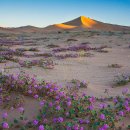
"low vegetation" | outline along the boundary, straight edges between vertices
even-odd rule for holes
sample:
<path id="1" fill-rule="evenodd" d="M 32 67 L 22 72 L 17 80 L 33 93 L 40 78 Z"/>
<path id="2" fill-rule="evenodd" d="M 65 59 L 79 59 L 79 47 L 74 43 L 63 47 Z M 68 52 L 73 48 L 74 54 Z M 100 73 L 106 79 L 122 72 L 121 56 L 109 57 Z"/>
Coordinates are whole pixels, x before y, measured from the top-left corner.
<path id="1" fill-rule="evenodd" d="M 23 100 L 19 95 L 20 100 L 16 101 L 12 106 L 8 106 L 8 108 L 18 109 L 20 113 L 20 117 L 16 117 L 13 122 L 8 121 L 8 113 L 4 112 L 2 116 L 3 120 L 1 123 L 1 129 L 12 129 L 16 128 L 22 130 L 36 129 L 41 130 L 84 130 L 88 129 L 95 130 L 112 130 L 117 128 L 116 124 L 125 118 L 130 116 L 130 99 L 127 87 L 122 91 L 123 97 L 117 96 L 119 97 L 110 98 L 111 104 L 107 103 L 101 102 L 98 107 L 94 105 L 100 100 L 93 96 L 88 96 L 84 94 L 81 96 L 78 95 L 78 93 L 66 93 L 61 89 L 60 89 L 56 83 L 51 83 L 43 81 L 39 83 L 35 78 L 30 78 L 29 76 L 22 74 L 16 76 L 12 75 L 3 75 L 1 72 L 0 77 L 0 86 L 1 104 L 9 103 L 11 100 L 11 94 L 17 91 L 20 95 L 32 97 L 35 100 L 39 101 L 39 112 L 32 120 L 28 120 L 25 114 L 24 114 L 26 110 L 24 109 Z M 74 79 L 70 83 L 77 85 L 81 88 L 88 87 L 85 81 L 81 82 Z M 22 122 L 26 122 L 23 126 Z M 125 129 L 129 129 L 129 127 Z M 101 99 L 104 100 L 106 99 Z"/>
<path id="2" fill-rule="evenodd" d="M 130 81 L 130 76 L 126 75 L 122 75 L 124 74 L 117 76 L 116 77 L 115 82 L 115 86 L 120 86 L 127 85 Z"/>
<path id="3" fill-rule="evenodd" d="M 112 64 L 107 66 L 110 68 L 121 68 L 122 66 L 118 64 Z"/>

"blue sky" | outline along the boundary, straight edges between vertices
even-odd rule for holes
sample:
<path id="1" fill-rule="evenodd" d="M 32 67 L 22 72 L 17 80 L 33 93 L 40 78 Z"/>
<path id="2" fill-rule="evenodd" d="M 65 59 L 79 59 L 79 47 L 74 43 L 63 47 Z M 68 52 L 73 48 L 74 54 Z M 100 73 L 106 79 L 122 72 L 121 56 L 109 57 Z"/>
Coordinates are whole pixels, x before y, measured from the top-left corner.
<path id="1" fill-rule="evenodd" d="M 116 24 L 130 26 L 130 0 L 0 0 L 0 26 L 13 27 L 23 26 L 28 25 L 32 25 L 40 27 L 44 27 L 55 23 L 60 23 L 68 21 L 80 16 L 84 15 L 99 21 Z"/>

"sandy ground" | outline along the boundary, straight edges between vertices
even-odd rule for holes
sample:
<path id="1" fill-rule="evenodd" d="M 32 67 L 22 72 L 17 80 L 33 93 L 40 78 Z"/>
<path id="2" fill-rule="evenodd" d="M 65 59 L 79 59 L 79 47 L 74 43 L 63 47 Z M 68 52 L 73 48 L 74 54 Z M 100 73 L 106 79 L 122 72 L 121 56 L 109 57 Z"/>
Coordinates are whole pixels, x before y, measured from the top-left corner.
<path id="1" fill-rule="evenodd" d="M 34 34 L 29 37 L 31 39 L 41 39 L 42 37 L 46 37 L 50 40 L 46 42 L 43 41 L 45 40 L 37 40 L 37 46 L 26 46 L 20 45 L 12 46 L 11 49 L 22 48 L 28 48 L 35 47 L 41 51 L 37 53 L 51 52 L 52 51 L 45 46 L 51 44 L 59 45 L 60 47 L 64 47 L 70 45 L 77 45 L 81 43 L 88 42 L 89 42 L 91 47 L 99 47 L 103 45 L 107 45 L 109 47 L 104 49 L 109 51 L 107 52 L 109 53 L 103 53 L 92 51 L 89 52 L 95 55 L 92 57 L 88 57 L 70 58 L 61 60 L 53 59 L 55 64 L 56 64 L 54 69 L 50 70 L 46 70 L 42 68 L 38 67 L 33 67 L 29 69 L 25 68 L 21 69 L 32 75 L 33 74 L 37 75 L 37 77 L 43 79 L 60 83 L 61 84 L 71 80 L 74 79 L 84 80 L 90 82 L 88 88 L 86 89 L 86 93 L 90 95 L 101 96 L 106 88 L 111 90 L 110 91 L 111 96 L 112 95 L 116 95 L 120 94 L 122 89 L 125 86 L 118 88 L 112 88 L 112 85 L 115 78 L 115 76 L 123 74 L 129 74 L 130 66 L 130 53 L 129 44 L 130 36 L 129 34 L 123 35 L 119 34 L 121 35 L 116 34 L 111 36 L 106 36 L 109 34 L 104 34 L 96 35 L 96 34 L 90 37 L 88 37 L 91 33 L 90 34 L 86 32 L 71 32 L 68 34 L 58 34 L 54 33 L 46 34 Z M 18 57 L 19 59 L 24 60 L 42 59 L 42 57 L 27 58 L 25 57 Z M 112 64 L 118 64 L 122 66 L 121 68 L 110 68 L 107 66 Z M 20 66 L 16 63 L 14 63 L 9 61 L 6 65 L 7 66 Z M 15 73 L 19 71 L 19 69 L 15 68 L 9 70 L 9 73 Z M 73 41 L 67 42 L 68 38 L 72 38 L 77 40 L 78 41 Z M 38 52 L 25 52 L 25 54 L 33 54 Z M 4 64 L 1 64 L 2 69 L 4 66 Z M 57 38 L 58 40 L 55 39 Z"/>
<path id="2" fill-rule="evenodd" d="M 16 50 L 14 49 L 19 48 L 27 48 L 36 47 L 41 52 L 39 53 L 47 52 L 51 52 L 51 50 L 46 47 L 47 45 L 52 44 L 58 45 L 61 47 L 76 45 L 86 42 L 89 42 L 90 47 L 99 47 L 103 45 L 107 45 L 108 47 L 104 49 L 109 51 L 107 52 L 109 53 L 104 53 L 92 51 L 89 52 L 95 55 L 93 57 L 71 58 L 61 60 L 53 59 L 55 64 L 55 68 L 50 70 L 50 69 L 46 70 L 42 68 L 38 67 L 33 67 L 29 69 L 27 68 L 22 68 L 25 72 L 30 74 L 31 75 L 37 75 L 38 79 L 44 79 L 49 81 L 58 82 L 58 84 L 65 86 L 66 82 L 67 82 L 73 79 L 85 80 L 85 81 L 89 82 L 88 88 L 84 88 L 79 90 L 81 94 L 83 92 L 89 95 L 93 95 L 99 97 L 103 96 L 107 96 L 104 92 L 105 89 L 108 89 L 111 96 L 121 95 L 121 92 L 124 87 L 126 87 L 130 88 L 130 84 L 129 84 L 125 86 L 113 88 L 113 82 L 116 77 L 115 76 L 123 74 L 130 74 L 130 47 L 129 49 L 130 41 L 130 34 L 126 34 L 114 32 L 116 33 L 112 35 L 108 34 L 110 33 L 100 32 L 94 32 L 96 33 L 91 32 L 83 31 L 85 32 L 79 31 L 72 32 L 74 31 L 67 33 L 68 32 L 56 33 L 49 33 L 45 34 L 43 33 L 27 34 L 28 36 L 27 38 L 35 41 L 36 46 L 29 46 L 30 43 L 22 45 L 16 45 L 9 48 Z M 26 102 L 25 103 L 25 107 L 30 113 L 26 114 L 31 116 L 32 116 L 38 108 L 33 107 L 35 108 L 32 109 L 32 105 L 36 106 L 37 102 L 33 101 L 32 100 L 27 98 Z M 15 74 L 19 72 L 19 68 L 13 68 L 8 70 L 8 74 L 9 73 Z M 8 61 L 5 66 L 19 66 L 19 64 L 17 63 L 12 62 Z M 118 64 L 122 66 L 121 68 L 110 68 L 107 66 L 112 64 Z M 35 59 L 39 59 L 43 57 L 31 58 L 22 57 L 17 57 L 20 59 L 28 60 Z M 71 38 L 78 40 L 76 41 L 69 41 L 69 42 L 66 40 Z M 4 68 L 5 64 L 4 63 L 0 63 L 0 68 Z M 33 54 L 34 52 L 28 53 L 30 52 L 24 52 L 28 54 Z M 1 110 L 0 113 L 1 114 L 4 110 Z M 16 111 L 15 114 L 17 113 Z"/>

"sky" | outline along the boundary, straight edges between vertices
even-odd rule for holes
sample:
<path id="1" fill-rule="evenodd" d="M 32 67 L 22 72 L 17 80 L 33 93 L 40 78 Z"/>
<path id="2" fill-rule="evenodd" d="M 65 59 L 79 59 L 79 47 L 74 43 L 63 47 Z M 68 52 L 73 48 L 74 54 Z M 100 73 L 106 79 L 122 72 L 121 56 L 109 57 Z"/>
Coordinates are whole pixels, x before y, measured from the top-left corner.
<path id="1" fill-rule="evenodd" d="M 54 24 L 59 23 L 66 22 L 70 20 L 74 19 L 80 16 L 86 16 L 96 20 L 108 23 L 116 24 L 121 25 L 130 26 L 130 0 L 0 0 L 0 26 L 7 27 L 17 27 L 22 26 L 31 25 L 39 27 L 43 27 Z"/>

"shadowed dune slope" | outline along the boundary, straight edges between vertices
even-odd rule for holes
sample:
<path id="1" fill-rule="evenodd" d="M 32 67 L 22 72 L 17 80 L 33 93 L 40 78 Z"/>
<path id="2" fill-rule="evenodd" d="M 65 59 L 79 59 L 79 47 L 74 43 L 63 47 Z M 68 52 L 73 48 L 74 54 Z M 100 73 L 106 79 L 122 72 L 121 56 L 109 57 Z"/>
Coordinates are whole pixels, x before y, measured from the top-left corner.
<path id="1" fill-rule="evenodd" d="M 12 32 L 19 33 L 24 32 L 28 33 L 50 31 L 67 30 L 71 30 L 75 29 L 82 30 L 80 29 L 96 30 L 113 31 L 130 31 L 130 27 L 126 26 L 117 25 L 105 23 L 91 19 L 91 18 L 83 16 L 81 16 L 73 20 L 63 23 L 51 25 L 44 28 L 40 28 L 32 26 L 26 26 L 14 28 L 0 28 L 0 32 Z"/>
<path id="2" fill-rule="evenodd" d="M 81 16 L 71 21 L 66 22 L 62 24 L 57 24 L 53 26 L 55 26 L 61 28 L 63 27 L 59 25 L 67 26 L 70 27 L 68 26 L 75 28 L 83 28 L 92 29 L 96 29 L 110 31 L 125 31 L 129 30 L 130 32 L 130 27 L 117 25 L 109 24 L 97 21 L 90 18 L 83 16 Z M 66 29 L 68 29 L 67 27 Z M 70 29 L 72 29 L 71 27 Z"/>

